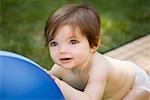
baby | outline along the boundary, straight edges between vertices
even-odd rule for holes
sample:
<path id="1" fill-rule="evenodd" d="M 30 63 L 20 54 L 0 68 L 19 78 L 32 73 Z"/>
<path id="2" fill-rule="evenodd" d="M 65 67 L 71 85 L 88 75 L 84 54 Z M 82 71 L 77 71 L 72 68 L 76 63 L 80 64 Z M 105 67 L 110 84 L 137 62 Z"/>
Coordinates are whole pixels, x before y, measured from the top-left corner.
<path id="1" fill-rule="evenodd" d="M 50 55 L 52 59 L 55 64 L 54 64 L 49 72 L 52 77 L 62 92 L 66 100 L 148 100 L 150 92 L 150 79 L 146 73 L 135 64 L 131 62 L 127 61 L 119 60 L 103 55 L 96 51 L 100 44 L 101 40 L 99 35 L 100 31 L 100 20 L 99 15 L 96 10 L 88 6 L 84 5 L 72 4 L 74 5 L 67 5 L 63 6 L 50 15 L 46 23 L 45 29 L 45 33 L 46 45 L 49 49 Z"/>

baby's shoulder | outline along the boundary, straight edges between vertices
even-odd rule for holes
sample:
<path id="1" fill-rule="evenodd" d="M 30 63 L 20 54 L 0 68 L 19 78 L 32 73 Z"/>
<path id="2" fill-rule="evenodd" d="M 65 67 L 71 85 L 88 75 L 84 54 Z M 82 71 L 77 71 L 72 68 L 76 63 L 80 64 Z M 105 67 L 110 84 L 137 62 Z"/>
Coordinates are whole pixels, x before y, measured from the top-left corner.
<path id="1" fill-rule="evenodd" d="M 103 78 L 101 77 L 105 77 L 106 78 L 109 74 L 110 70 L 110 66 L 109 62 L 108 62 L 105 60 L 102 61 L 102 60 L 98 62 L 95 62 L 95 65 L 94 63 L 89 72 L 89 74 L 90 78 L 99 79 Z"/>
<path id="2" fill-rule="evenodd" d="M 55 70 L 56 71 L 61 74 L 61 78 L 63 78 L 67 76 L 73 75 L 73 74 L 72 70 L 63 68 L 63 67 L 56 64 L 55 63 L 53 67 Z"/>
<path id="3" fill-rule="evenodd" d="M 51 69 L 51 71 L 58 72 L 60 72 L 64 70 L 64 68 L 56 64 L 54 64 Z"/>
<path id="4" fill-rule="evenodd" d="M 132 62 L 128 60 L 119 59 L 107 56 L 105 56 L 105 57 L 110 64 L 112 65 L 116 65 L 121 66 L 119 65 L 123 66 L 126 65 L 124 66 L 128 66 L 132 65 L 133 66 L 134 65 L 135 67 L 135 63 Z"/>
<path id="5" fill-rule="evenodd" d="M 56 64 L 54 64 L 51 69 L 50 71 L 51 73 L 59 78 L 62 78 L 64 73 L 65 73 L 65 69 L 63 67 Z"/>
<path id="6" fill-rule="evenodd" d="M 131 72 L 131 73 L 135 70 L 135 66 L 138 66 L 136 64 L 128 60 L 117 59 L 109 57 L 106 57 L 110 63 L 110 67 L 108 68 L 110 68 L 110 72 L 113 73 L 117 73 L 115 74 L 119 73 L 123 73 L 121 72 L 127 73 Z"/>

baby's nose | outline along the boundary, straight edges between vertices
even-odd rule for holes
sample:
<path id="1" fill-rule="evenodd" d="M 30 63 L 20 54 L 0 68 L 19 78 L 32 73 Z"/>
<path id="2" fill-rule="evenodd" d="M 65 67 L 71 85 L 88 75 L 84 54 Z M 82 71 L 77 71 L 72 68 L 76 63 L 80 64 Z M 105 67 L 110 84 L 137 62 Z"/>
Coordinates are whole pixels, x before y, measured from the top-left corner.
<path id="1" fill-rule="evenodd" d="M 68 52 L 68 47 L 65 45 L 61 45 L 60 48 L 60 53 L 64 53 Z"/>

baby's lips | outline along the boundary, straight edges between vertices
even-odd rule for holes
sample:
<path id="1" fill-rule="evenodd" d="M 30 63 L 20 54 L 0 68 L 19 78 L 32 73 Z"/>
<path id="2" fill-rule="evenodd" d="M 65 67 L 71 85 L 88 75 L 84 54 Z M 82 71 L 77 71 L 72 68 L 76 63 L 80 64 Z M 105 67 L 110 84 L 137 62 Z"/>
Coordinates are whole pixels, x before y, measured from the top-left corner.
<path id="1" fill-rule="evenodd" d="M 69 60 L 73 58 L 71 58 L 62 58 L 59 60 Z"/>

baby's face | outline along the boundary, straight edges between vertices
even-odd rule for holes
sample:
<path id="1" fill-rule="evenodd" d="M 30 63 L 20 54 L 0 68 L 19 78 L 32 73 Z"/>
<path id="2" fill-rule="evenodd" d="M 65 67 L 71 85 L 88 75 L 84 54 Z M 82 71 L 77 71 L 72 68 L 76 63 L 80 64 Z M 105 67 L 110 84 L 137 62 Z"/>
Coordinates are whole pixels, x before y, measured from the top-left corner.
<path id="1" fill-rule="evenodd" d="M 65 25 L 61 27 L 56 31 L 56 35 L 52 41 L 50 41 L 49 45 L 50 55 L 52 59 L 54 62 L 55 63 L 65 68 L 70 69 L 75 67 L 79 67 L 83 65 L 85 63 L 92 53 L 92 49 L 91 49 L 88 41 L 86 37 L 82 35 L 79 28 L 77 28 L 73 31 L 71 26 L 67 25 Z"/>

